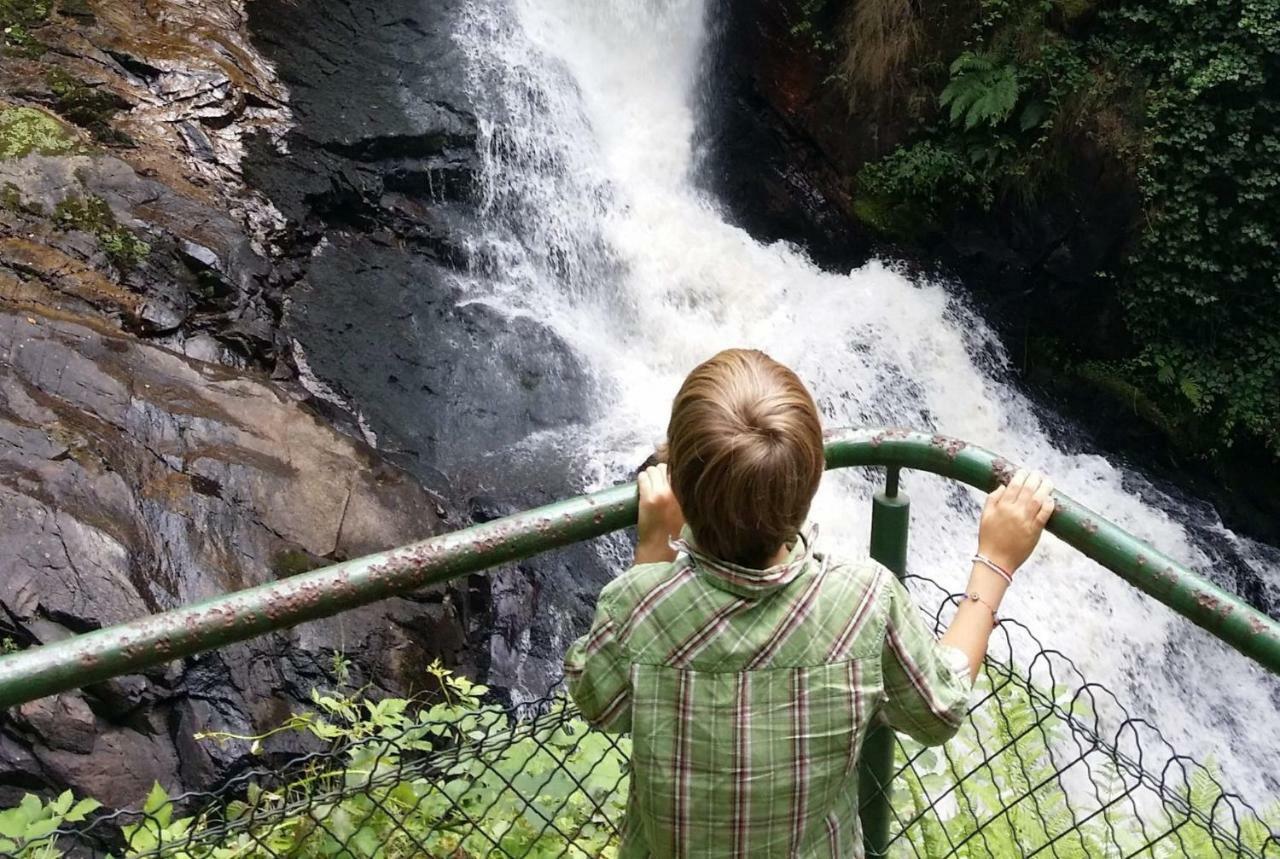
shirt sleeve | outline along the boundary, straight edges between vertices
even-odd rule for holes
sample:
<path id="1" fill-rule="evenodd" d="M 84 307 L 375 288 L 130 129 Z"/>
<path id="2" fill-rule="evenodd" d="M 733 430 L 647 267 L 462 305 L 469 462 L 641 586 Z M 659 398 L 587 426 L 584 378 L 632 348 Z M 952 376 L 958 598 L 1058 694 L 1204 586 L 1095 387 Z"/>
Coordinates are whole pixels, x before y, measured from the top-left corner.
<path id="1" fill-rule="evenodd" d="M 590 631 L 571 646 L 565 656 L 565 672 L 570 696 L 588 722 L 597 727 L 612 732 L 629 732 L 631 727 L 630 663 L 617 637 L 618 628 L 602 596 Z"/>
<path id="2" fill-rule="evenodd" d="M 889 605 L 881 660 L 886 701 L 882 713 L 887 724 L 926 745 L 940 745 L 955 735 L 968 709 L 972 686 L 967 656 L 958 649 L 940 644 L 928 628 L 904 585 L 891 573 L 886 591 Z"/>

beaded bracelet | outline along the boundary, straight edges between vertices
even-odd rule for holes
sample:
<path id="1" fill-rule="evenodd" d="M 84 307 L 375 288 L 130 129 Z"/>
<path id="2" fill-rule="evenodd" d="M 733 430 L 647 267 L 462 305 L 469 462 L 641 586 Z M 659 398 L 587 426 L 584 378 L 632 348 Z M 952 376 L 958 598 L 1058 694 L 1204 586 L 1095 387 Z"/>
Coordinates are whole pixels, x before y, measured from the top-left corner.
<path id="1" fill-rule="evenodd" d="M 972 559 L 973 562 L 984 566 L 996 573 L 1004 579 L 1011 586 L 1013 575 L 1004 568 L 982 554 L 975 554 Z"/>
<path id="2" fill-rule="evenodd" d="M 1000 626 L 1000 618 L 995 607 L 980 596 L 982 595 L 975 591 L 964 594 L 969 601 L 982 604 L 991 611 L 994 626 Z"/>

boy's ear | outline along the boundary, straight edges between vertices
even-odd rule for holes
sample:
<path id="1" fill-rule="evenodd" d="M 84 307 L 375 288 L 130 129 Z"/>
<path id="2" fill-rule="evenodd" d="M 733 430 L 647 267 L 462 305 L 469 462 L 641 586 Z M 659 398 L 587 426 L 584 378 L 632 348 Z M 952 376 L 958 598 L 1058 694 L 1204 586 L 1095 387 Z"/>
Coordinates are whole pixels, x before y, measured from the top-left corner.
<path id="1" fill-rule="evenodd" d="M 635 472 L 636 477 L 647 468 L 659 464 L 666 463 L 668 459 L 668 447 L 666 441 L 657 446 L 653 453 L 648 456 Z"/>

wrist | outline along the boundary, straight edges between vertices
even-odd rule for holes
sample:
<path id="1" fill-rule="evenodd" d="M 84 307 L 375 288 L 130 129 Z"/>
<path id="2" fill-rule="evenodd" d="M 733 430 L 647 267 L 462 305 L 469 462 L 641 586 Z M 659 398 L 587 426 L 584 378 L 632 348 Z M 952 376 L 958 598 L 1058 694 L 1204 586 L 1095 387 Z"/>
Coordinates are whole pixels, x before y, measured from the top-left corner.
<path id="1" fill-rule="evenodd" d="M 637 540 L 635 555 L 635 564 L 666 562 L 673 560 L 676 556 L 676 551 L 671 548 L 669 538 L 664 535 L 647 535 Z"/>
<path id="2" fill-rule="evenodd" d="M 975 562 L 972 566 L 966 592 L 977 590 L 990 599 L 998 603 L 1004 596 L 1010 585 L 1002 576 L 982 564 Z"/>
<path id="3" fill-rule="evenodd" d="M 974 557 L 975 562 L 980 563 L 984 560 L 996 566 L 1012 580 L 1022 562 L 1009 554 L 996 549 L 989 549 L 980 544 Z"/>

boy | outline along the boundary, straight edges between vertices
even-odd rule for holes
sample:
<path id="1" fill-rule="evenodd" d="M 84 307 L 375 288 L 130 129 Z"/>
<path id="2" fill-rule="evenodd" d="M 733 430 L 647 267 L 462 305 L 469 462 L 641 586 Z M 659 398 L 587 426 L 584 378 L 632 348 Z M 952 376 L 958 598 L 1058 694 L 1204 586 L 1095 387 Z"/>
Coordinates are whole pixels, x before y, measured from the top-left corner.
<path id="1" fill-rule="evenodd" d="M 694 369 L 676 396 L 669 425 L 666 462 L 641 474 L 636 565 L 602 590 L 593 627 L 565 656 L 570 693 L 586 718 L 605 730 L 630 732 L 632 739 L 630 794 L 620 857 L 861 857 L 856 760 L 867 727 L 880 720 L 928 745 L 942 744 L 958 730 L 1011 573 L 1028 558 L 1053 510 L 1050 482 L 1022 471 L 987 498 L 965 600 L 940 642 L 929 633 L 901 582 L 874 561 L 846 564 L 814 552 L 814 531 L 801 531 L 824 468 L 822 430 L 814 401 L 794 373 L 758 351 L 727 350 Z"/>

